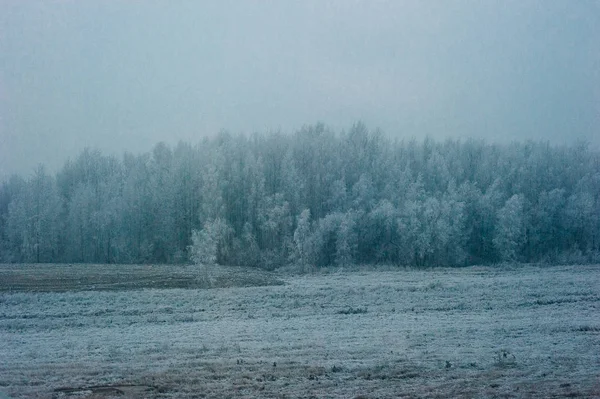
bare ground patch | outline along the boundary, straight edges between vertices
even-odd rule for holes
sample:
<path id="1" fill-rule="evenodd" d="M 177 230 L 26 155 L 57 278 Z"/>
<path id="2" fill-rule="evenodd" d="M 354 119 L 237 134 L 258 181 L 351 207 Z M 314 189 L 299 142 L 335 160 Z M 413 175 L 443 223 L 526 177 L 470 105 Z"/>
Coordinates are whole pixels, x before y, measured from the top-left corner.
<path id="1" fill-rule="evenodd" d="M 164 390 L 153 386 L 141 385 L 102 385 L 98 386 L 92 386 L 75 388 L 71 387 L 63 387 L 54 389 L 52 399 L 86 398 L 90 399 L 117 398 L 121 397 L 132 398 L 144 398 L 150 396 L 154 396 Z"/>
<path id="2" fill-rule="evenodd" d="M 187 289 L 198 289 L 279 285 L 284 282 L 272 274 L 261 270 L 235 267 L 188 265 L 100 265 L 78 264 L 0 264 L 0 292 L 55 292 L 78 291 L 120 291 L 149 288 L 166 289 L 182 288 Z"/>

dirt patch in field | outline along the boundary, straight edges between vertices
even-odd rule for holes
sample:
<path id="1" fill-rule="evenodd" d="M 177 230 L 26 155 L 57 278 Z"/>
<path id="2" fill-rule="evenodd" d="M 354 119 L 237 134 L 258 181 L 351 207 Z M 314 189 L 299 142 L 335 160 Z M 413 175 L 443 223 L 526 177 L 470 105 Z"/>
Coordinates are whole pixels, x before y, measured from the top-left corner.
<path id="1" fill-rule="evenodd" d="M 153 386 L 139 385 L 105 385 L 101 386 L 94 386 L 77 388 L 67 387 L 59 388 L 55 389 L 52 398 L 57 399 L 81 398 L 90 399 L 96 399 L 119 398 L 123 397 L 128 398 L 144 398 L 150 395 L 154 396 L 156 393 L 160 393 L 161 389 Z"/>
<path id="2" fill-rule="evenodd" d="M 248 268 L 213 266 L 183 265 L 100 265 L 78 264 L 1 264 L 0 269 L 0 292 L 56 292 L 79 291 L 118 291 L 150 288 L 167 289 L 177 288 L 196 289 L 282 285 L 283 281 L 268 272 Z"/>

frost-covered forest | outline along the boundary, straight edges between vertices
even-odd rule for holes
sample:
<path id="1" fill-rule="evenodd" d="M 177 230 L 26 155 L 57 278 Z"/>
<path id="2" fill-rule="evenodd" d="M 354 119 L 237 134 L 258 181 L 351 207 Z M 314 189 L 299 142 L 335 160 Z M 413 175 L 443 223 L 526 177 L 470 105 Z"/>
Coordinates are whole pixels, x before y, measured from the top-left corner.
<path id="1" fill-rule="evenodd" d="M 506 261 L 535 262 L 582 262 L 598 260 L 600 251 L 600 154 L 583 144 L 557 147 L 546 142 L 494 144 L 479 140 L 392 140 L 360 123 L 339 134 L 320 124 L 308 126 L 291 135 L 275 133 L 233 136 L 225 132 L 194 145 L 182 142 L 173 148 L 161 142 L 149 153 L 114 157 L 87 148 L 53 176 L 41 166 L 29 177 L 13 176 L 0 186 L 0 262 L 172 263 L 189 262 L 228 264 L 271 269 L 288 264 L 301 264 L 317 266 L 383 263 L 424 267 L 440 265 L 455 266 Z"/>

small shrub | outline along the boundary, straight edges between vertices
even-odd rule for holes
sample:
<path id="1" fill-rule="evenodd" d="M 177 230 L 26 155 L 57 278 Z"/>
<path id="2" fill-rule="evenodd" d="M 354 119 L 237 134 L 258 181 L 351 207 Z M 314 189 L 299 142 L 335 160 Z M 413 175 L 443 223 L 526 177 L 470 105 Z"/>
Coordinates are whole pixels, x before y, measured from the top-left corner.
<path id="1" fill-rule="evenodd" d="M 183 315 L 176 318 L 176 321 L 184 323 L 194 322 L 195 321 L 193 315 L 191 314 L 187 314 L 189 315 Z"/>
<path id="2" fill-rule="evenodd" d="M 495 352 L 495 366 L 505 368 L 512 367 L 516 367 L 516 356 L 506 349 L 502 349 Z"/>
<path id="3" fill-rule="evenodd" d="M 584 325 L 581 326 L 573 329 L 575 330 L 573 331 L 580 332 L 600 332 L 600 326 Z"/>
<path id="4" fill-rule="evenodd" d="M 353 314 L 363 314 L 367 313 L 367 308 L 357 308 L 349 307 L 349 308 L 344 310 L 338 311 L 338 314 L 348 315 Z"/>
<path id="5" fill-rule="evenodd" d="M 433 290 L 440 289 L 444 288 L 444 287 L 443 283 L 439 281 L 434 281 L 436 282 L 432 282 L 427 285 L 424 290 L 426 291 L 429 290 Z"/>

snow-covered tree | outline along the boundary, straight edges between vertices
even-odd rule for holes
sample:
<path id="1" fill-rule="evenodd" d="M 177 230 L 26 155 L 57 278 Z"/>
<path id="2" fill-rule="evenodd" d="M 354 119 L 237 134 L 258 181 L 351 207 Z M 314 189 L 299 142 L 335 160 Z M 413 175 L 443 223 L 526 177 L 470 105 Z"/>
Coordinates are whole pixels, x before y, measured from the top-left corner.
<path id="1" fill-rule="evenodd" d="M 568 146 L 553 146 L 546 142 L 489 144 L 482 140 L 390 140 L 360 122 L 338 135 L 323 124 L 308 125 L 293 134 L 271 133 L 233 136 L 224 131 L 195 145 L 181 142 L 174 147 L 159 142 L 150 152 L 137 155 L 125 154 L 119 159 L 87 148 L 52 176 L 41 170 L 26 178 L 13 178 L 0 184 L 0 257 L 1 261 L 131 262 L 179 262 L 194 257 L 200 261 L 274 267 L 290 261 L 325 266 L 350 262 L 407 264 L 419 266 L 488 263 L 503 260 L 534 261 L 560 259 L 572 251 L 591 261 L 600 251 L 600 154 L 584 143 Z"/>
<path id="2" fill-rule="evenodd" d="M 60 221 L 60 216 L 62 204 L 52 177 L 47 174 L 44 167 L 40 165 L 33 176 L 13 200 L 9 206 L 8 221 L 8 230 L 13 241 L 13 245 L 20 249 L 21 259 L 27 262 L 50 262 L 59 260 L 58 247 L 59 237 L 62 232 Z"/>
<path id="3" fill-rule="evenodd" d="M 292 260 L 304 265 L 312 263 L 314 257 L 311 239 L 311 231 L 310 210 L 305 208 L 297 218 L 297 226 L 294 232 L 293 238 L 294 246 L 293 256 Z"/>
<path id="4" fill-rule="evenodd" d="M 223 264 L 226 260 L 229 253 L 229 242 L 231 235 L 231 229 L 222 218 L 217 218 L 206 222 L 202 230 L 192 230 L 192 243 L 189 248 L 190 260 L 197 264 L 204 264 L 208 265 Z"/>
<path id="5" fill-rule="evenodd" d="M 354 263 L 357 246 L 357 237 L 355 229 L 356 224 L 355 222 L 353 213 L 347 213 L 342 215 L 336 233 L 336 244 L 335 261 L 336 265 L 341 266 L 350 265 Z"/>
<path id="6" fill-rule="evenodd" d="M 515 194 L 507 200 L 505 204 L 497 213 L 497 222 L 493 242 L 500 258 L 504 261 L 515 261 L 519 259 L 520 253 L 526 239 L 525 232 L 524 197 L 519 194 Z"/>

